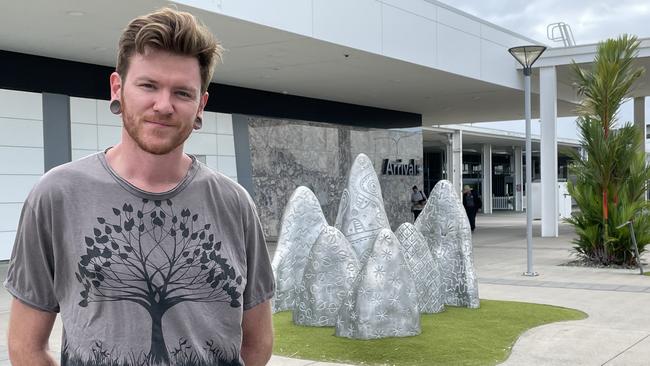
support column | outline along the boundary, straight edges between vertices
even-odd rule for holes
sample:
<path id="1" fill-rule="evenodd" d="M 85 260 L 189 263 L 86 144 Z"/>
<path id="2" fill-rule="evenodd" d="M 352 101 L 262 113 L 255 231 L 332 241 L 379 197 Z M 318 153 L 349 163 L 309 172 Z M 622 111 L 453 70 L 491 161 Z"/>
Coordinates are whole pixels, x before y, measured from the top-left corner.
<path id="1" fill-rule="evenodd" d="M 72 156 L 71 139 L 70 105 L 69 103 L 70 97 L 66 95 L 47 93 L 42 93 L 43 125 L 44 159 L 44 173 L 57 166 L 71 161 Z"/>
<path id="2" fill-rule="evenodd" d="M 462 160 L 462 130 L 458 130 L 448 134 L 447 154 L 447 164 L 448 180 L 452 183 L 459 198 L 462 197 L 462 169 L 463 165 Z"/>
<path id="3" fill-rule="evenodd" d="M 641 97 L 634 97 L 634 104 L 633 113 L 634 123 L 635 127 L 640 130 L 642 135 L 641 150 L 644 154 L 646 163 L 648 160 L 646 151 L 647 131 L 646 127 L 645 110 L 645 96 Z M 648 192 L 646 191 L 644 195 L 645 198 L 648 199 Z"/>
<path id="4" fill-rule="evenodd" d="M 634 113 L 633 111 L 634 118 L 634 123 L 635 127 L 639 129 L 642 133 L 642 140 L 641 149 L 645 154 L 646 150 L 645 148 L 646 134 L 645 109 L 645 97 L 634 97 Z"/>
<path id="5" fill-rule="evenodd" d="M 483 213 L 490 214 L 493 212 L 492 187 L 492 148 L 490 144 L 484 144 L 482 151 L 482 196 L 483 208 L 482 206 Z"/>
<path id="6" fill-rule="evenodd" d="M 522 147 L 517 145 L 514 149 L 514 169 L 515 179 L 514 181 L 515 185 L 514 189 L 515 205 L 515 211 L 519 212 L 523 211 L 523 175 L 522 152 Z"/>
<path id="7" fill-rule="evenodd" d="M 232 121 L 234 144 L 236 159 L 237 179 L 238 183 L 244 187 L 252 197 L 256 197 L 253 181 L 252 174 L 251 149 L 249 137 L 249 132 L 248 117 L 240 114 L 232 114 Z"/>
<path id="8" fill-rule="evenodd" d="M 541 193 L 541 237 L 558 237 L 558 215 L 557 156 L 557 83 L 556 70 L 554 66 L 540 68 L 540 110 L 541 130 L 540 153 Z"/>
<path id="9" fill-rule="evenodd" d="M 445 168 L 446 174 L 443 178 L 453 183 L 453 134 L 448 132 L 447 136 L 447 140 L 445 152 Z"/>

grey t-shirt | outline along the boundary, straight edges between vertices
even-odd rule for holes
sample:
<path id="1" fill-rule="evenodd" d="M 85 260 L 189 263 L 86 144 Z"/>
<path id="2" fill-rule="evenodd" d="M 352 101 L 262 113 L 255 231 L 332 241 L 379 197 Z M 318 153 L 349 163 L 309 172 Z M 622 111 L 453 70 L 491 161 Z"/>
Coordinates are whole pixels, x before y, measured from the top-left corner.
<path id="1" fill-rule="evenodd" d="M 29 195 L 24 205 L 5 285 L 9 292 L 25 303 L 48 312 L 60 312 L 64 329 L 61 365 L 240 365 L 241 325 L 243 311 L 272 298 L 274 289 L 273 276 L 261 226 L 251 198 L 243 188 L 228 178 L 212 171 L 195 159 L 183 181 L 171 191 L 159 194 L 142 191 L 121 178 L 107 165 L 104 152 L 60 166 L 45 174 Z"/>

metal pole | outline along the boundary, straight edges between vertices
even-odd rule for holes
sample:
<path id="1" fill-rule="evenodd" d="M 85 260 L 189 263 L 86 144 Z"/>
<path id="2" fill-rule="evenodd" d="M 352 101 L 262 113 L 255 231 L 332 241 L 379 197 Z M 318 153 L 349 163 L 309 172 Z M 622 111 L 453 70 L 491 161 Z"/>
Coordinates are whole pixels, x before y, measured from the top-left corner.
<path id="1" fill-rule="evenodd" d="M 635 255 L 640 272 L 641 275 L 645 274 L 644 273 L 643 267 L 641 261 L 636 240 L 633 224 L 632 220 L 630 220 L 618 226 L 617 229 L 621 229 L 626 225 L 628 225 L 632 241 L 632 243 Z"/>
<path id="2" fill-rule="evenodd" d="M 636 240 L 634 229 L 632 221 L 628 221 L 629 229 L 631 234 L 632 242 L 634 249 L 635 254 L 640 273 L 641 275 L 645 274 L 642 266 L 641 259 L 639 254 L 638 247 Z"/>
<path id="3" fill-rule="evenodd" d="M 525 115 L 526 121 L 526 203 L 527 201 L 526 212 L 527 230 L 526 234 L 527 242 L 527 271 L 523 274 L 526 276 L 537 276 L 538 274 L 533 271 L 532 238 L 532 162 L 531 125 L 531 68 L 524 68 Z"/>

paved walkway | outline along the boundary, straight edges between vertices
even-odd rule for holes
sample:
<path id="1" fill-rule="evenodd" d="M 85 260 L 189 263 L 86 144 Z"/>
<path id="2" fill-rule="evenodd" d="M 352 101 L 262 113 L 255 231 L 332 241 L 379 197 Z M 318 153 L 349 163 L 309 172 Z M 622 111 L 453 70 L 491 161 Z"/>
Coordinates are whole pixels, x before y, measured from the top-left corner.
<path id="1" fill-rule="evenodd" d="M 573 231 L 569 226 L 561 225 L 559 238 L 546 238 L 534 237 L 534 270 L 541 274 L 537 277 L 525 277 L 521 275 L 526 268 L 525 215 L 494 215 L 480 217 L 474 241 L 475 258 L 479 280 L 480 297 L 484 299 L 510 300 L 549 304 L 582 310 L 590 316 L 586 320 L 550 324 L 532 329 L 522 335 L 516 343 L 509 358 L 504 365 L 650 365 L 650 281 L 650 277 L 640 276 L 638 270 L 623 270 L 560 266 L 573 258 L 570 253 Z M 535 222 L 535 235 L 539 235 L 539 222 Z"/>
<path id="2" fill-rule="evenodd" d="M 550 324 L 532 329 L 522 335 L 514 346 L 511 356 L 502 365 L 512 366 L 529 365 L 608 365 L 645 366 L 650 365 L 650 277 L 638 275 L 638 270 L 623 270 L 560 266 L 572 259 L 570 252 L 573 233 L 570 227 L 561 225 L 559 238 L 539 238 L 539 221 L 534 222 L 534 270 L 540 274 L 536 277 L 525 277 L 521 275 L 526 269 L 525 214 L 496 214 L 477 217 L 477 229 L 474 234 L 474 253 L 476 269 L 479 276 L 479 290 L 481 299 L 508 300 L 548 304 L 578 309 L 587 313 L 589 317 L 583 320 Z M 6 347 L 6 330 L 10 297 L 4 290 L 0 290 L 0 366 L 8 365 Z M 274 356 L 268 365 L 275 366 L 324 366 L 337 364 L 292 359 Z M 60 343 L 61 322 L 57 322 L 50 343 L 53 350 L 58 350 Z M 0 270 L 3 279 L 6 265 L 1 265 Z"/>

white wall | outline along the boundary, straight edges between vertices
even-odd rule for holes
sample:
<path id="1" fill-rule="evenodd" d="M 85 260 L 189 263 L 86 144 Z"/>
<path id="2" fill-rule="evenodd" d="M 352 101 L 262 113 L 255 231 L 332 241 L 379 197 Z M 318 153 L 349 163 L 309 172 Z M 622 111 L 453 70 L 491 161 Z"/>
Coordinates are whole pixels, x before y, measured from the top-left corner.
<path id="1" fill-rule="evenodd" d="M 83 157 L 105 149 L 116 144 L 120 141 L 122 123 L 120 117 L 112 114 L 109 110 L 109 102 L 104 100 L 96 100 L 92 99 L 71 97 L 70 102 L 71 129 L 72 159 L 76 160 Z"/>
<path id="2" fill-rule="evenodd" d="M 109 101 L 70 97 L 70 108 L 72 128 L 72 155 L 73 161 L 80 158 L 105 149 L 116 144 L 120 141 L 122 124 L 121 117 L 109 113 Z M 209 167 L 222 173 L 236 180 L 237 178 L 232 121 L 231 115 L 211 112 L 204 112 L 203 129 L 193 132 L 185 145 L 185 151 L 191 154 L 198 155 L 202 161 L 205 156 L 205 162 Z"/>
<path id="3" fill-rule="evenodd" d="M 33 186 L 43 174 L 44 161 L 43 156 L 43 133 L 42 100 L 41 94 L 6 90 L 0 89 L 0 261 L 9 259 L 13 245 L 18 222 L 24 201 Z"/>
<path id="4" fill-rule="evenodd" d="M 204 155 L 206 164 L 213 169 L 218 171 L 237 181 L 237 174 L 233 132 L 232 123 L 232 115 L 228 114 L 209 112 L 205 112 L 203 118 L 203 128 L 192 133 L 185 145 L 185 151 L 192 154 L 199 155 Z"/>

